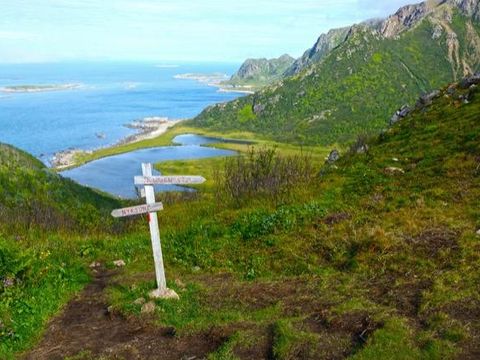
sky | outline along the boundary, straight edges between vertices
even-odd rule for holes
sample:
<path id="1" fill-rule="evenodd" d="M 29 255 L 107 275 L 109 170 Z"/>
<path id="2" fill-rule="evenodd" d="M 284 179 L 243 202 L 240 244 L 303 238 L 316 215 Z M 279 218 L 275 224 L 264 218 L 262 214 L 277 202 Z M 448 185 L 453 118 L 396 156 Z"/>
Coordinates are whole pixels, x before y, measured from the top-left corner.
<path id="1" fill-rule="evenodd" d="M 419 0 L 101 0 L 0 0 L 0 62 L 7 63 L 74 61 L 102 61 L 106 60 L 131 61 L 240 62 L 249 57 L 277 57 L 285 53 L 298 57 L 315 42 L 319 35 L 333 28 L 345 26 L 372 18 L 384 17 L 393 13 L 400 7 Z"/>

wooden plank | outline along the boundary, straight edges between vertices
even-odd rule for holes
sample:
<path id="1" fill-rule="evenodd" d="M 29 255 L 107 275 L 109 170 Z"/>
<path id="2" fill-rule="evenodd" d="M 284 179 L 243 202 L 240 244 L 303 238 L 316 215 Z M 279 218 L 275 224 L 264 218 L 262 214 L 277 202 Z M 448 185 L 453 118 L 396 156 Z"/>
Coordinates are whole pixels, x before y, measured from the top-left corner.
<path id="1" fill-rule="evenodd" d="M 167 289 L 162 250 L 161 245 L 160 234 L 157 213 L 155 212 L 149 214 L 149 226 L 151 235 L 151 239 L 155 269 L 157 285 L 159 292 L 165 292 Z M 154 189 L 153 185 L 145 185 L 146 204 L 152 205 L 156 203 Z M 152 177 L 152 164 L 148 163 L 144 163 L 142 166 L 142 171 L 143 177 Z"/>
<path id="2" fill-rule="evenodd" d="M 138 215 L 155 212 L 163 210 L 163 205 L 160 201 L 159 203 L 139 205 L 139 206 L 128 207 L 126 208 L 116 209 L 112 211 L 111 215 L 116 218 L 123 217 Z"/>
<path id="3" fill-rule="evenodd" d="M 206 179 L 201 176 L 135 176 L 134 181 L 136 185 L 162 185 L 173 184 L 178 185 L 197 184 L 205 183 Z"/>

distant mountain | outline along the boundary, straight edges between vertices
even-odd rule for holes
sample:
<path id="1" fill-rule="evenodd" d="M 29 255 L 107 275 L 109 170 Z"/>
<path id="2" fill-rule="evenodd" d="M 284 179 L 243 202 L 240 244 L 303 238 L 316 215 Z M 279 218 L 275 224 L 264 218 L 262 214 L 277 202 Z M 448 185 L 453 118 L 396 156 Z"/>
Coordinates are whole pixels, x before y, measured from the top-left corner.
<path id="1" fill-rule="evenodd" d="M 325 144 L 350 141 L 360 133 L 375 132 L 384 128 L 389 118 L 401 105 L 414 103 L 418 93 L 426 93 L 480 69 L 480 0 L 445 0 L 441 1 L 430 1 L 403 7 L 387 19 L 370 21 L 342 29 L 334 30 L 320 37 L 316 44 L 291 66 L 285 73 L 295 76 L 288 76 L 250 96 L 208 108 L 191 123 L 195 126 L 205 127 L 221 131 L 241 130 L 255 132 L 276 140 L 308 144 Z"/>
<path id="2" fill-rule="evenodd" d="M 223 84 L 234 86 L 248 86 L 257 87 L 269 84 L 283 77 L 284 72 L 294 63 L 295 59 L 288 54 L 284 54 L 278 58 L 270 59 L 263 58 L 261 59 L 247 59 L 241 66 L 237 73 L 232 76 L 230 80 Z"/>

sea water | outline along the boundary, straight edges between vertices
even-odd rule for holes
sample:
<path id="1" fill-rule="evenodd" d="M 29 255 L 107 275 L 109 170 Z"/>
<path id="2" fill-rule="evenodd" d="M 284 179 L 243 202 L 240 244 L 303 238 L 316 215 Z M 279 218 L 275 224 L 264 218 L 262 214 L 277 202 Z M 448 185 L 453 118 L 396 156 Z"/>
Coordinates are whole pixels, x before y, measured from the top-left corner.
<path id="1" fill-rule="evenodd" d="M 71 148 L 87 150 L 111 145 L 136 131 L 125 127 L 129 123 L 149 117 L 167 117 L 171 119 L 190 118 L 198 114 L 208 105 L 233 99 L 242 94 L 219 92 L 217 88 L 194 80 L 178 79 L 174 75 L 189 73 L 221 73 L 230 74 L 236 70 L 237 64 L 195 64 L 158 62 L 154 63 L 71 63 L 0 65 L 0 87 L 31 85 L 55 85 L 74 84 L 79 85 L 69 90 L 22 93 L 14 93 L 0 92 L 0 142 L 9 143 L 31 153 L 48 164 L 54 153 Z"/>

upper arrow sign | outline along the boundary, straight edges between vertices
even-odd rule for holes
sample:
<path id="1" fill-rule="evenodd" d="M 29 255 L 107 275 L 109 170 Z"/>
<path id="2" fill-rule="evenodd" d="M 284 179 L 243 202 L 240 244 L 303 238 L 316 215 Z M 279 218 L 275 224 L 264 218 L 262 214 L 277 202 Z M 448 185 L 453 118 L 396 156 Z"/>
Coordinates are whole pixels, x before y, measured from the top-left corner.
<path id="1" fill-rule="evenodd" d="M 163 204 L 161 203 L 155 203 L 153 204 L 148 204 L 137 206 L 119 209 L 113 210 L 111 214 L 114 217 L 123 217 L 143 214 L 155 212 L 163 210 Z"/>
<path id="2" fill-rule="evenodd" d="M 207 180 L 201 176 L 135 176 L 134 181 L 136 185 L 158 185 L 163 184 L 161 185 L 173 184 L 178 185 L 197 184 L 201 184 Z"/>

